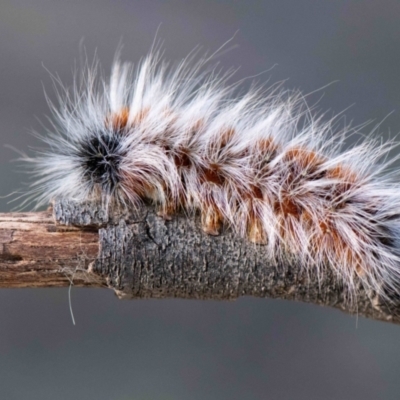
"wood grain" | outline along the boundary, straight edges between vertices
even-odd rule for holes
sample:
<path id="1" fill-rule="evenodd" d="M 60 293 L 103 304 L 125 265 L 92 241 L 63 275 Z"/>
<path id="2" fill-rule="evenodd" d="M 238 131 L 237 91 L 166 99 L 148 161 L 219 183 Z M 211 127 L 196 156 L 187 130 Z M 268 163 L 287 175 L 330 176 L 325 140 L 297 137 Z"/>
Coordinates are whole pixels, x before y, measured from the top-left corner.
<path id="1" fill-rule="evenodd" d="M 87 273 L 88 266 L 94 261 L 97 256 L 99 247 L 98 242 L 98 231 L 56 225 L 51 211 L 32 213 L 0 213 L 0 287 L 7 288 L 40 287 L 57 287 L 69 285 L 73 274 L 73 281 L 75 286 L 102 286 L 103 284 L 100 279 L 92 274 Z"/>

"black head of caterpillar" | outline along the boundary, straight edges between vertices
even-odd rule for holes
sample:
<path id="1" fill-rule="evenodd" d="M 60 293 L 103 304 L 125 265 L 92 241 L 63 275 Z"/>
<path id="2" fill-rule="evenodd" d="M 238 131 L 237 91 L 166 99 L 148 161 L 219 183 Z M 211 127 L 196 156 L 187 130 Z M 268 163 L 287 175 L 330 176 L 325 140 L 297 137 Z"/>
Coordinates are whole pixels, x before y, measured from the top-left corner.
<path id="1" fill-rule="evenodd" d="M 100 133 L 92 133 L 83 139 L 78 147 L 77 156 L 83 171 L 83 177 L 92 189 L 98 184 L 102 192 L 111 194 L 115 192 L 120 182 L 120 165 L 126 152 L 122 150 L 121 144 L 121 140 L 118 133 L 111 132 L 111 133 L 102 132 Z"/>

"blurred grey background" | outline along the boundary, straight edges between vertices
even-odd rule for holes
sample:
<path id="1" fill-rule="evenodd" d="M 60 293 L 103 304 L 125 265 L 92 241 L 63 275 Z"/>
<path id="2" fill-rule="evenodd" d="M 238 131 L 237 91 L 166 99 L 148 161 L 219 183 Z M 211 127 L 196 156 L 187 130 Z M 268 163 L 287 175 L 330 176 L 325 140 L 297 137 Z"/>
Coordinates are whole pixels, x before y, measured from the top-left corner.
<path id="1" fill-rule="evenodd" d="M 9 399 L 183 400 L 322 399 L 400 399 L 400 327 L 346 315 L 338 311 L 300 303 L 246 298 L 230 303 L 169 300 L 157 301 L 118 301 L 111 291 L 73 288 L 72 303 L 77 323 L 74 327 L 69 313 L 67 289 L 49 290 L 0 290 L 0 399 Z M 66 85 L 72 84 L 72 68 L 79 55 L 79 44 L 82 39 L 90 57 L 96 49 L 104 70 L 108 71 L 119 41 L 124 43 L 122 59 L 137 61 L 149 50 L 159 26 L 158 37 L 163 40 L 166 58 L 176 62 L 197 45 L 212 52 L 237 33 L 232 43 L 238 47 L 217 58 L 224 67 L 240 67 L 236 80 L 272 69 L 256 78 L 259 82 L 287 80 L 284 87 L 309 93 L 336 81 L 312 97 L 328 118 L 350 107 L 344 114 L 356 125 L 372 119 L 373 123 L 363 130 L 367 133 L 380 122 L 379 132 L 385 137 L 397 135 L 400 130 L 400 4 L 399 0 L 242 0 L 164 0 L 139 1 L 117 0 L 0 0 L 0 141 L 24 151 L 36 143 L 29 129 L 43 130 L 37 118 L 44 120 L 48 111 L 43 93 L 43 85 L 52 96 L 51 81 L 47 70 L 58 74 Z M 1 196 L 16 190 L 29 180 L 11 161 L 18 155 L 0 145 Z M 9 211 L 13 205 L 1 198 L 0 211 Z"/>

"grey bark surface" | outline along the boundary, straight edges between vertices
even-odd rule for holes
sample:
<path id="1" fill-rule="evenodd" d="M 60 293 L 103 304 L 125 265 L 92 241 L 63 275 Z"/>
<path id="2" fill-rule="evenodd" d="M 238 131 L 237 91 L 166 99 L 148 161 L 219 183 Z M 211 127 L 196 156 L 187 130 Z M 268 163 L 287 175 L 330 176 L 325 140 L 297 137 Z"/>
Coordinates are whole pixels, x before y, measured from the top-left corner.
<path id="1" fill-rule="evenodd" d="M 209 236 L 202 232 L 198 218 L 189 218 L 184 215 L 175 215 L 171 221 L 164 221 L 150 206 L 144 206 L 134 213 L 116 211 L 108 215 L 100 206 L 88 203 L 80 204 L 64 199 L 54 201 L 53 214 L 57 224 L 68 225 L 99 230 L 99 253 L 97 259 L 89 264 L 88 270 L 106 282 L 120 298 L 174 298 L 231 300 L 243 296 L 269 297 L 308 302 L 337 308 L 347 312 L 375 319 L 400 323 L 399 303 L 386 304 L 371 293 L 367 293 L 360 284 L 356 299 L 350 302 L 348 293 L 329 267 L 321 278 L 301 271 L 295 259 L 289 258 L 277 266 L 269 257 L 265 246 L 252 244 L 227 230 L 219 236 Z"/>

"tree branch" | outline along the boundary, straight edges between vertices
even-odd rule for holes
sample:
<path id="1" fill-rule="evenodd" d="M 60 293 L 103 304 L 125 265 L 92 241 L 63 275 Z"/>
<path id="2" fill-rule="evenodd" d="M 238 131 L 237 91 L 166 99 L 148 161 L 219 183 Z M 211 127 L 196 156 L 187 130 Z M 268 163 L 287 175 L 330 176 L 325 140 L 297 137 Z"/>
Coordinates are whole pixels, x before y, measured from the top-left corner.
<path id="1" fill-rule="evenodd" d="M 111 287 L 120 298 L 164 298 L 171 297 L 201 299 L 234 299 L 240 296 L 268 297 L 302 301 L 338 308 L 344 311 L 375 319 L 400 323 L 400 303 L 389 305 L 368 293 L 360 285 L 356 299 L 351 303 L 347 292 L 329 269 L 320 278 L 302 272 L 290 257 L 279 265 L 272 263 L 264 247 L 241 239 L 228 230 L 216 237 L 205 235 L 200 228 L 198 219 L 179 215 L 175 216 L 171 222 L 158 217 L 152 207 L 144 206 L 135 213 L 115 212 L 110 216 L 98 206 L 91 204 L 78 204 L 64 199 L 55 201 L 52 212 L 0 214 L 0 287 L 57 287 L 69 285 L 72 279 L 75 286 Z"/>
<path id="2" fill-rule="evenodd" d="M 55 287 L 68 286 L 73 275 L 73 282 L 75 286 L 101 286 L 106 283 L 99 278 L 87 272 L 88 264 L 97 257 L 99 247 L 97 230 L 92 231 L 71 227 L 63 227 L 56 224 L 51 211 L 32 213 L 0 213 L 0 288 L 48 287 Z"/>

